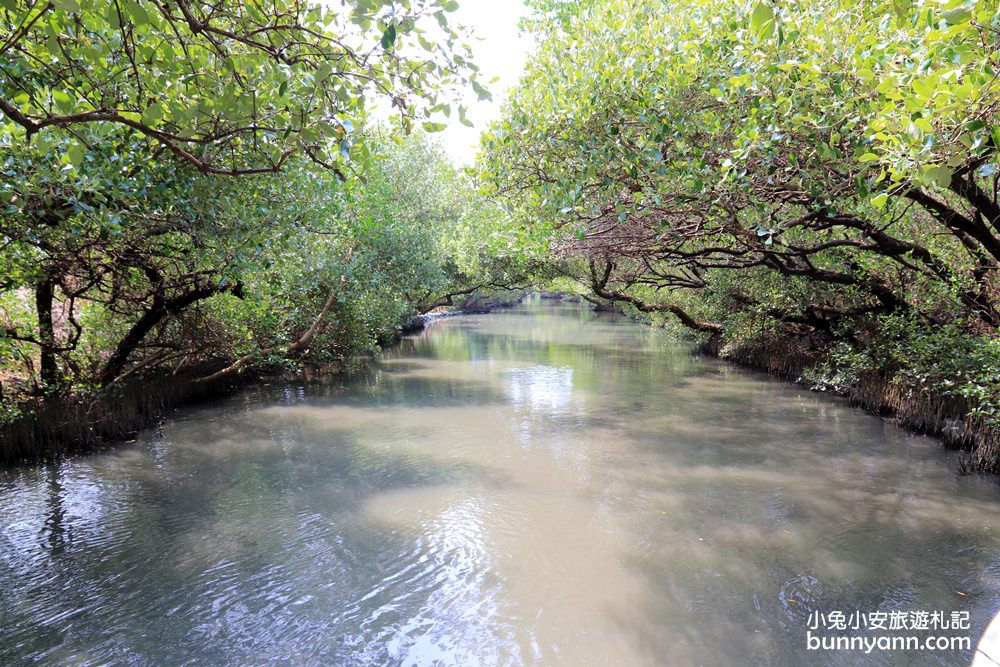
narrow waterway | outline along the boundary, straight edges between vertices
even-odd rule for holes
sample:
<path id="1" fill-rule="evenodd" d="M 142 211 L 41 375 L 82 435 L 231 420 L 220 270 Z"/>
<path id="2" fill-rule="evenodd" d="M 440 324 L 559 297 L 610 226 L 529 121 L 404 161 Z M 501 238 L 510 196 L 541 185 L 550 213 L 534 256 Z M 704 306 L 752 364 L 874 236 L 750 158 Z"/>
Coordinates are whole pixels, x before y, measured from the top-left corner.
<path id="1" fill-rule="evenodd" d="M 958 665 L 970 662 L 972 651 L 815 651 L 807 649 L 806 628 L 820 613 L 969 612 L 971 629 L 935 633 L 970 636 L 973 645 L 1000 603 L 1000 492 L 995 480 L 957 475 L 955 455 L 834 399 L 690 354 L 653 330 L 610 316 L 535 300 L 505 312 L 440 320 L 350 378 L 316 384 L 255 387 L 210 405 L 181 410 L 160 429 L 107 452 L 54 465 L 0 473 L 0 664 L 7 665 L 685 665 Z M 876 636 L 863 628 L 832 635 Z"/>

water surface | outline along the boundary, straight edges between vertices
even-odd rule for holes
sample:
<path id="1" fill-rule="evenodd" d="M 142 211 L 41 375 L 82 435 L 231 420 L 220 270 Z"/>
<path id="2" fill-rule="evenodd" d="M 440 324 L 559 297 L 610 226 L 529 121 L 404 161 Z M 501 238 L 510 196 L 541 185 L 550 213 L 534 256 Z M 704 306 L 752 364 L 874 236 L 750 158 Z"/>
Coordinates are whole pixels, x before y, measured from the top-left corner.
<path id="1" fill-rule="evenodd" d="M 0 475 L 0 664 L 133 665 L 779 665 L 968 664 L 972 653 L 808 651 L 804 631 L 813 611 L 970 611 L 972 643 L 1000 605 L 1000 493 L 994 480 L 956 475 L 956 459 L 930 439 L 912 436 L 829 397 L 692 355 L 649 328 L 579 309 L 534 301 L 504 313 L 441 320 L 351 377 L 314 384 L 257 386 L 211 405 L 181 410 L 162 427 L 110 452 Z"/>

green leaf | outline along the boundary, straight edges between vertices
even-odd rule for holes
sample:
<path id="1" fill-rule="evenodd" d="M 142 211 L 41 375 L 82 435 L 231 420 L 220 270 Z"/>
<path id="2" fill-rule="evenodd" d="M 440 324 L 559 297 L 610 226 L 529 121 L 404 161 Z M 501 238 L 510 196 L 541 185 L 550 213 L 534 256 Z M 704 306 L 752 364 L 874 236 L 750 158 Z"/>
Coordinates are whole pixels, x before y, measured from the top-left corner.
<path id="1" fill-rule="evenodd" d="M 324 84 L 333 72 L 333 65 L 329 62 L 322 62 L 316 70 L 314 77 L 315 82 L 319 85 Z"/>
<path id="2" fill-rule="evenodd" d="M 946 188 L 950 186 L 952 180 L 953 170 L 945 166 L 938 165 L 926 166 L 923 168 L 922 179 L 925 183 L 934 185 L 941 188 Z"/>
<path id="3" fill-rule="evenodd" d="M 80 12 L 80 4 L 78 0 L 51 0 L 53 6 L 68 12 L 75 13 Z"/>
<path id="4" fill-rule="evenodd" d="M 433 133 L 439 132 L 445 130 L 447 126 L 443 123 L 431 122 L 424 122 L 422 125 L 423 129 L 428 132 Z"/>
<path id="5" fill-rule="evenodd" d="M 397 35 L 395 25 L 391 24 L 385 29 L 380 42 L 383 49 L 388 50 L 393 46 Z"/>
<path id="6" fill-rule="evenodd" d="M 473 80 L 471 81 L 471 85 L 476 93 L 479 100 L 484 101 L 482 100 L 492 101 L 492 95 L 490 91 L 477 82 Z"/>
<path id="7" fill-rule="evenodd" d="M 155 127 L 163 117 L 163 107 L 158 103 L 152 103 L 145 111 L 142 116 L 141 123 L 150 127 Z"/>
<path id="8" fill-rule="evenodd" d="M 466 114 L 466 109 L 464 105 L 459 105 L 458 110 L 458 114 L 460 122 L 464 125 L 468 127 L 473 127 L 473 123 L 467 119 Z"/>
<path id="9" fill-rule="evenodd" d="M 768 38 L 774 31 L 774 26 L 775 14 L 773 9 L 763 2 L 759 2 L 755 7 L 751 15 L 750 20 L 751 29 L 762 38 Z"/>
<path id="10" fill-rule="evenodd" d="M 105 16 L 111 29 L 116 30 L 120 28 L 120 18 L 117 6 L 113 3 L 109 3 L 107 7 Z"/>
<path id="11" fill-rule="evenodd" d="M 913 78 L 910 83 L 912 89 L 920 96 L 928 99 L 933 97 L 936 89 L 932 81 L 927 79 L 919 78 Z"/>
<path id="12" fill-rule="evenodd" d="M 972 16 L 972 12 L 968 8 L 962 7 L 942 12 L 942 18 L 951 25 L 957 25 L 968 22 Z"/>
<path id="13" fill-rule="evenodd" d="M 125 5 L 132 20 L 136 25 L 147 25 L 150 21 L 150 17 L 146 10 L 137 2 L 133 0 L 128 0 Z"/>
<path id="14" fill-rule="evenodd" d="M 63 113 L 69 113 L 73 107 L 73 103 L 71 97 L 64 91 L 55 87 L 52 91 L 52 99 Z"/>
<path id="15" fill-rule="evenodd" d="M 71 164 L 75 167 L 79 167 L 84 161 L 86 153 L 85 148 L 79 143 L 73 140 L 67 148 L 67 154 Z"/>
<path id="16" fill-rule="evenodd" d="M 888 198 L 888 194 L 883 192 L 870 199 L 870 204 L 874 207 L 878 209 L 885 208 Z"/>
<path id="17" fill-rule="evenodd" d="M 880 159 L 878 155 L 868 152 L 861 155 L 858 159 L 858 161 L 863 163 L 874 162 L 878 161 Z"/>

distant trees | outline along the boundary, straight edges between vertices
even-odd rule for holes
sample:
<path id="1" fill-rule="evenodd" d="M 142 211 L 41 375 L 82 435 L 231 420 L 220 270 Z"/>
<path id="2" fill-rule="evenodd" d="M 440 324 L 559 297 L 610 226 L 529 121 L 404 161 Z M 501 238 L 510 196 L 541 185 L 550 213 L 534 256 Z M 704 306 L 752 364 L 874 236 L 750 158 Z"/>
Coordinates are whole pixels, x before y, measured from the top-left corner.
<path id="1" fill-rule="evenodd" d="M 1000 322 L 1000 207 L 998 203 L 1000 16 L 997 2 L 772 2 L 539 1 L 528 25 L 542 42 L 501 121 L 485 139 L 484 177 L 536 235 L 549 238 L 574 275 L 603 298 L 624 302 L 644 312 L 671 312 L 730 352 L 772 338 L 790 337 L 828 353 L 834 343 L 852 363 L 890 330 L 904 334 L 890 322 L 907 321 L 942 331 L 958 324 L 995 371 L 1000 369 L 996 332 Z M 996 422 L 999 385 L 970 368 L 926 371 L 926 387 L 970 398 L 976 418 Z M 904 367 L 908 361 L 881 359 L 881 368 Z"/>

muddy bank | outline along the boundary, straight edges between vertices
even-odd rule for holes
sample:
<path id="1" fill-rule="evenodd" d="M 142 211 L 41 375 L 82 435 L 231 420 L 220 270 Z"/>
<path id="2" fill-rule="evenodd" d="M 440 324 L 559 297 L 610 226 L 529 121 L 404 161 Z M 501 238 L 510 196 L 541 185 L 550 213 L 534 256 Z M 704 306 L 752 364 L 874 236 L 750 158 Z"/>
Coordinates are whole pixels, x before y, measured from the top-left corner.
<path id="1" fill-rule="evenodd" d="M 97 450 L 115 442 L 131 438 L 139 431 L 154 425 L 174 408 L 220 396 L 251 380 L 252 376 L 211 383 L 194 383 L 195 376 L 156 375 L 132 380 L 95 394 L 72 396 L 56 401 L 21 404 L 23 415 L 0 425 L 0 466 L 55 459 L 68 454 Z"/>

